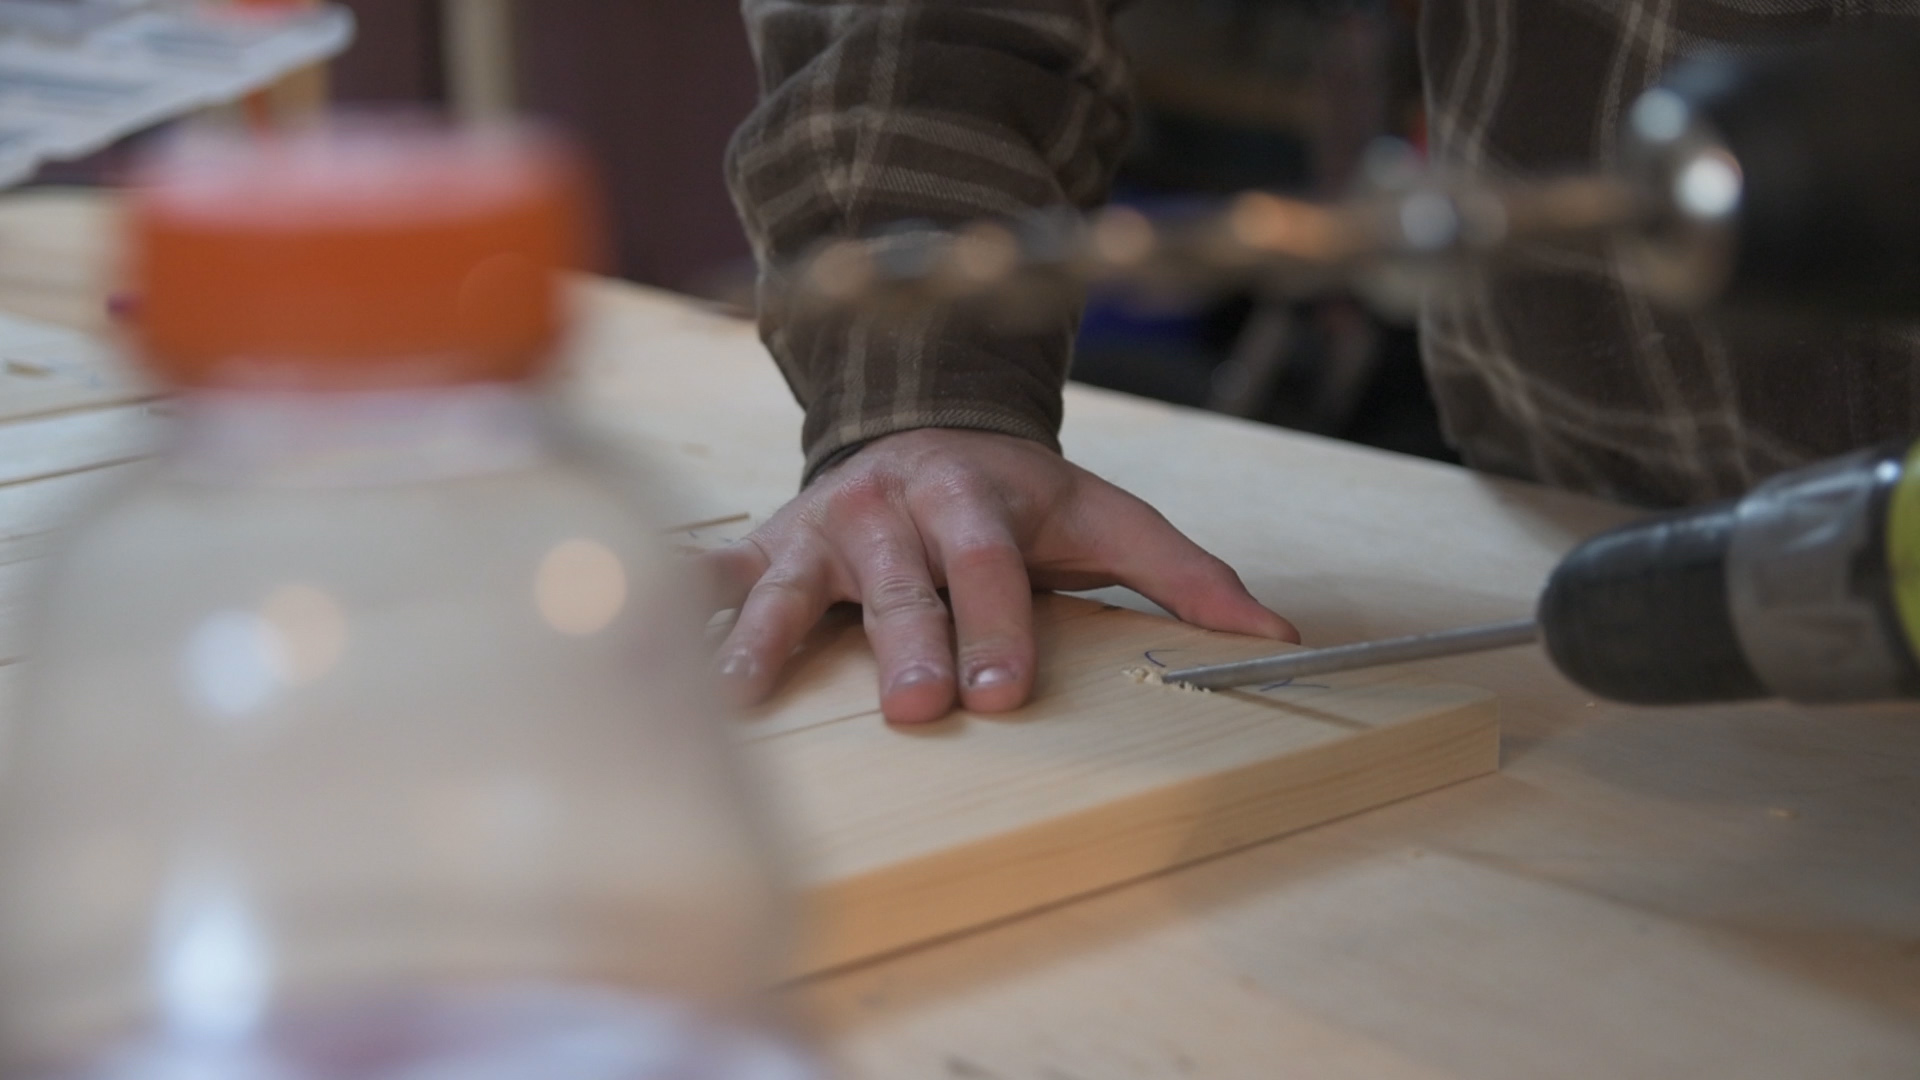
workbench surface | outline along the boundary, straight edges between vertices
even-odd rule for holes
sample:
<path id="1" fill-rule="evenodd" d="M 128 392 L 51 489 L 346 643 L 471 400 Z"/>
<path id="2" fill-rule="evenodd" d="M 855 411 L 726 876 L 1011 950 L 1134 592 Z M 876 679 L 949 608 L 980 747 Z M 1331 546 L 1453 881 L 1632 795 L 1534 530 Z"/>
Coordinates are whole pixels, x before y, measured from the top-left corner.
<path id="1" fill-rule="evenodd" d="M 1593 701 L 1558 678 L 1536 651 L 1520 650 L 1425 664 L 1435 677 L 1491 688 L 1504 698 L 1503 772 L 895 957 L 810 980 L 790 991 L 854 1077 L 1061 1080 L 1185 1077 L 1439 1078 L 1920 1076 L 1920 708 L 1816 710 L 1767 705 L 1640 712 Z M 1599 502 L 1078 386 L 1069 392 L 1065 446 L 1077 461 L 1139 493 L 1241 572 L 1257 595 L 1300 624 L 1312 644 L 1332 644 L 1525 614 L 1554 559 L 1581 537 L 1630 514 Z M 748 326 L 662 294 L 599 282 L 587 287 L 573 394 L 659 466 L 687 520 L 772 511 L 794 489 L 799 413 Z M 0 311 L 104 331 L 110 207 L 88 195 L 32 194 L 0 199 Z M 48 508 L 128 456 L 129 405 L 55 406 L 0 425 L 0 587 L 30 570 Z M 32 366 L 0 376 L 0 408 L 35 393 Z M 18 640 L 15 611 L 0 602 L 0 638 Z"/>

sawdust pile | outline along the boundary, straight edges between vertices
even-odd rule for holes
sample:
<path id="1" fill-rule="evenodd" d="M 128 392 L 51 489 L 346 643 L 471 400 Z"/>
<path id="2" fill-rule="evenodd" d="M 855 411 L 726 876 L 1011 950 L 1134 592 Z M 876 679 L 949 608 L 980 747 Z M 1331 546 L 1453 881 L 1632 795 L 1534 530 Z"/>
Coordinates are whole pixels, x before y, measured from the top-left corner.
<path id="1" fill-rule="evenodd" d="M 1168 683 L 1158 671 L 1144 666 L 1131 666 L 1122 669 L 1122 674 L 1136 685 L 1149 685 L 1169 688 L 1185 692 L 1211 694 L 1213 690 L 1200 688 L 1188 682 Z"/>

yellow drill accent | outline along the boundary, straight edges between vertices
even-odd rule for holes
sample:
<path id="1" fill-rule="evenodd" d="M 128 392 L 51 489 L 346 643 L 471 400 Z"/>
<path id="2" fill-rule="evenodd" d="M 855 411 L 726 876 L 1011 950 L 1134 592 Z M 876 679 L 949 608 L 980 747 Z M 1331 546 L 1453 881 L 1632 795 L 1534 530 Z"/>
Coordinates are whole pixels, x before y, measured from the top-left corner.
<path id="1" fill-rule="evenodd" d="M 1916 442 L 1908 451 L 1901 477 L 1893 492 L 1888 516 L 1887 557 L 1897 607 L 1910 651 L 1920 647 L 1920 442 Z"/>

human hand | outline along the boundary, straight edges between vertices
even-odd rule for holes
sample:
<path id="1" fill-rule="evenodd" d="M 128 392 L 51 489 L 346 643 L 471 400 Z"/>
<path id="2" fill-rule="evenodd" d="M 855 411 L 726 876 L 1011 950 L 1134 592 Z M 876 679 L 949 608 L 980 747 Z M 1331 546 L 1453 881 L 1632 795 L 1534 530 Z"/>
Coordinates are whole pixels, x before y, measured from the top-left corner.
<path id="1" fill-rule="evenodd" d="M 998 713 L 1023 705 L 1031 694 L 1036 666 L 1032 613 L 1033 589 L 1083 590 L 1117 584 L 1133 588 L 1185 621 L 1207 628 L 1298 642 L 1295 627 L 1254 600 L 1231 568 L 1189 540 L 1146 503 L 1034 442 L 1012 436 L 955 429 L 920 429 L 879 438 L 822 475 L 745 540 L 701 556 L 720 589 L 719 608 L 738 607 L 738 617 L 715 657 L 723 681 L 742 702 L 758 702 L 770 693 L 786 660 L 830 605 L 844 600 L 863 604 L 866 632 L 878 662 L 883 714 L 892 723 L 938 720 L 959 700 L 969 710 Z M 937 592 L 948 588 L 952 613 Z"/>

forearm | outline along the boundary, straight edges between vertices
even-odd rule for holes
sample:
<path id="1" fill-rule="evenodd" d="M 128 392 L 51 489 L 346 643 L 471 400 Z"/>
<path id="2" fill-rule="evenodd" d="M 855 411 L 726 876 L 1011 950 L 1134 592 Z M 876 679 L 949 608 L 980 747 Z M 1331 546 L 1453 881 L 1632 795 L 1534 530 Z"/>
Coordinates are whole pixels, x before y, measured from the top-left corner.
<path id="1" fill-rule="evenodd" d="M 1110 35 L 1105 0 L 947 0 L 886 4 L 747 0 L 744 6 L 766 94 L 730 149 L 727 178 L 762 265 L 777 266 L 826 236 L 863 236 L 908 220 L 942 226 L 979 218 L 1007 218 L 1045 207 L 1090 205 L 1101 199 L 1127 139 L 1128 116 L 1124 66 Z M 1054 444 L 1077 311 L 1063 311 L 1043 331 L 1003 334 L 981 313 L 929 309 L 922 318 L 881 322 L 858 315 L 791 311 L 768 289 L 761 319 L 767 342 L 808 414 L 805 437 L 810 474 L 841 449 L 896 431 L 935 425 L 996 431 Z"/>

